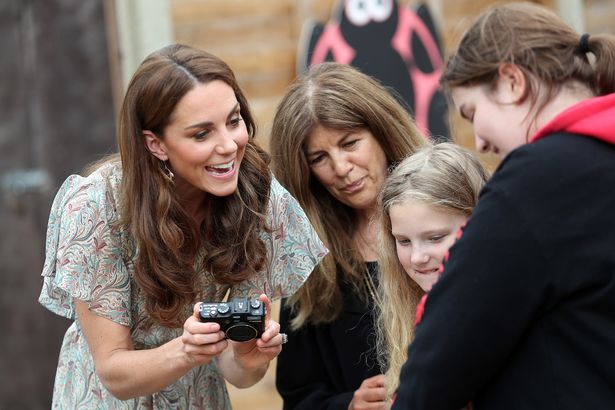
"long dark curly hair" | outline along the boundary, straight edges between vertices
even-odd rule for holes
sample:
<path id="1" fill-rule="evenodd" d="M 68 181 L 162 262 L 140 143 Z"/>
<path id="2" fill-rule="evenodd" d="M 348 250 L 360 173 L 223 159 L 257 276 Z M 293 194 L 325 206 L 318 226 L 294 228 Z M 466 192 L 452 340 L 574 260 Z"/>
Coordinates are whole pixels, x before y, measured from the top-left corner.
<path id="1" fill-rule="evenodd" d="M 267 250 L 258 233 L 266 229 L 266 208 L 268 203 L 271 178 L 268 153 L 255 144 L 256 125 L 245 97 L 228 65 L 211 53 L 175 43 L 149 55 L 139 67 L 130 81 L 119 115 L 118 144 L 122 167 L 122 178 L 120 198 L 121 218 L 119 224 L 127 228 L 135 240 L 138 252 L 134 278 L 144 294 L 146 310 L 154 321 L 169 327 L 180 326 L 184 319 L 183 314 L 198 297 L 200 277 L 204 272 L 211 274 L 217 283 L 232 285 L 243 281 L 265 267 Z M 239 171 L 238 187 L 234 194 L 226 197 L 218 197 L 207 194 L 207 216 L 200 226 L 196 225 L 179 202 L 172 183 L 164 175 L 161 169 L 161 161 L 148 151 L 143 140 L 143 130 L 149 130 L 164 138 L 164 131 L 178 102 L 199 83 L 206 83 L 220 79 L 233 89 L 249 134 L 249 139 Z"/>

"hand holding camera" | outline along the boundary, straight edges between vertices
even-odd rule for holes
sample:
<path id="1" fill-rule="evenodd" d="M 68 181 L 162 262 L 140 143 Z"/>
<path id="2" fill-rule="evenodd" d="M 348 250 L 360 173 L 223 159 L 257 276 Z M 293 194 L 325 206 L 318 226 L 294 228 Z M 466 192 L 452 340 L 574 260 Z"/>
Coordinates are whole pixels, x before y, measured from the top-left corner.
<path id="1" fill-rule="evenodd" d="M 189 317 L 184 325 L 184 334 L 182 335 L 183 349 L 193 364 L 203 364 L 220 355 L 220 368 L 230 369 L 224 363 L 230 363 L 225 358 L 230 357 L 239 367 L 231 367 L 260 373 L 265 371 L 270 361 L 278 355 L 282 349 L 282 345 L 287 342 L 287 335 L 280 332 L 280 324 L 270 318 L 270 303 L 267 295 L 263 294 L 256 298 L 234 298 L 227 302 L 209 302 L 195 303 L 193 315 Z M 232 349 L 232 353 L 227 355 L 229 344 Z M 211 326 L 216 322 L 219 326 Z"/>

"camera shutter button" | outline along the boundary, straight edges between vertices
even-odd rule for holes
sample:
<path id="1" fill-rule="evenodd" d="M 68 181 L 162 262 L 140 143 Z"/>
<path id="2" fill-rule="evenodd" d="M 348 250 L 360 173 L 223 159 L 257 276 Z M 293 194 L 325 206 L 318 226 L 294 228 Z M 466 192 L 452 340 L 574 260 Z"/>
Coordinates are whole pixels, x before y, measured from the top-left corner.
<path id="1" fill-rule="evenodd" d="M 260 300 L 256 299 L 254 300 L 252 300 L 250 305 L 253 309 L 257 309 L 259 308 L 261 304 Z"/>

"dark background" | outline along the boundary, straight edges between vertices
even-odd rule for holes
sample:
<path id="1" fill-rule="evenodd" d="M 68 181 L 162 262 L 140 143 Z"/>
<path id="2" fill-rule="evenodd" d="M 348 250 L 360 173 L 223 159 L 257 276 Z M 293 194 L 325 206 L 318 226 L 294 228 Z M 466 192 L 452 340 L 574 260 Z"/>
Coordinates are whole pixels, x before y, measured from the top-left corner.
<path id="1" fill-rule="evenodd" d="M 69 174 L 80 172 L 85 165 L 107 153 L 115 151 L 115 125 L 106 39 L 103 0 L 0 0 L 0 333 L 0 409 L 42 409 L 50 407 L 53 382 L 60 344 L 65 330 L 71 322 L 47 311 L 37 301 L 41 289 L 47 219 L 52 200 L 58 187 Z"/>

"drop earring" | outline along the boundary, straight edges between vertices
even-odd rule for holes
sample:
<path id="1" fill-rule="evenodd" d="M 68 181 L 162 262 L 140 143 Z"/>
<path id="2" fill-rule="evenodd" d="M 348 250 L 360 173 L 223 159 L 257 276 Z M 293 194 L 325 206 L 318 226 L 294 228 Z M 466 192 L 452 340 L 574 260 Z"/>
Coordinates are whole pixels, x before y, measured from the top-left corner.
<path id="1" fill-rule="evenodd" d="M 167 165 L 167 161 L 162 161 L 164 169 L 163 170 L 163 175 L 171 182 L 173 182 L 174 177 L 174 173 L 169 169 Z"/>

